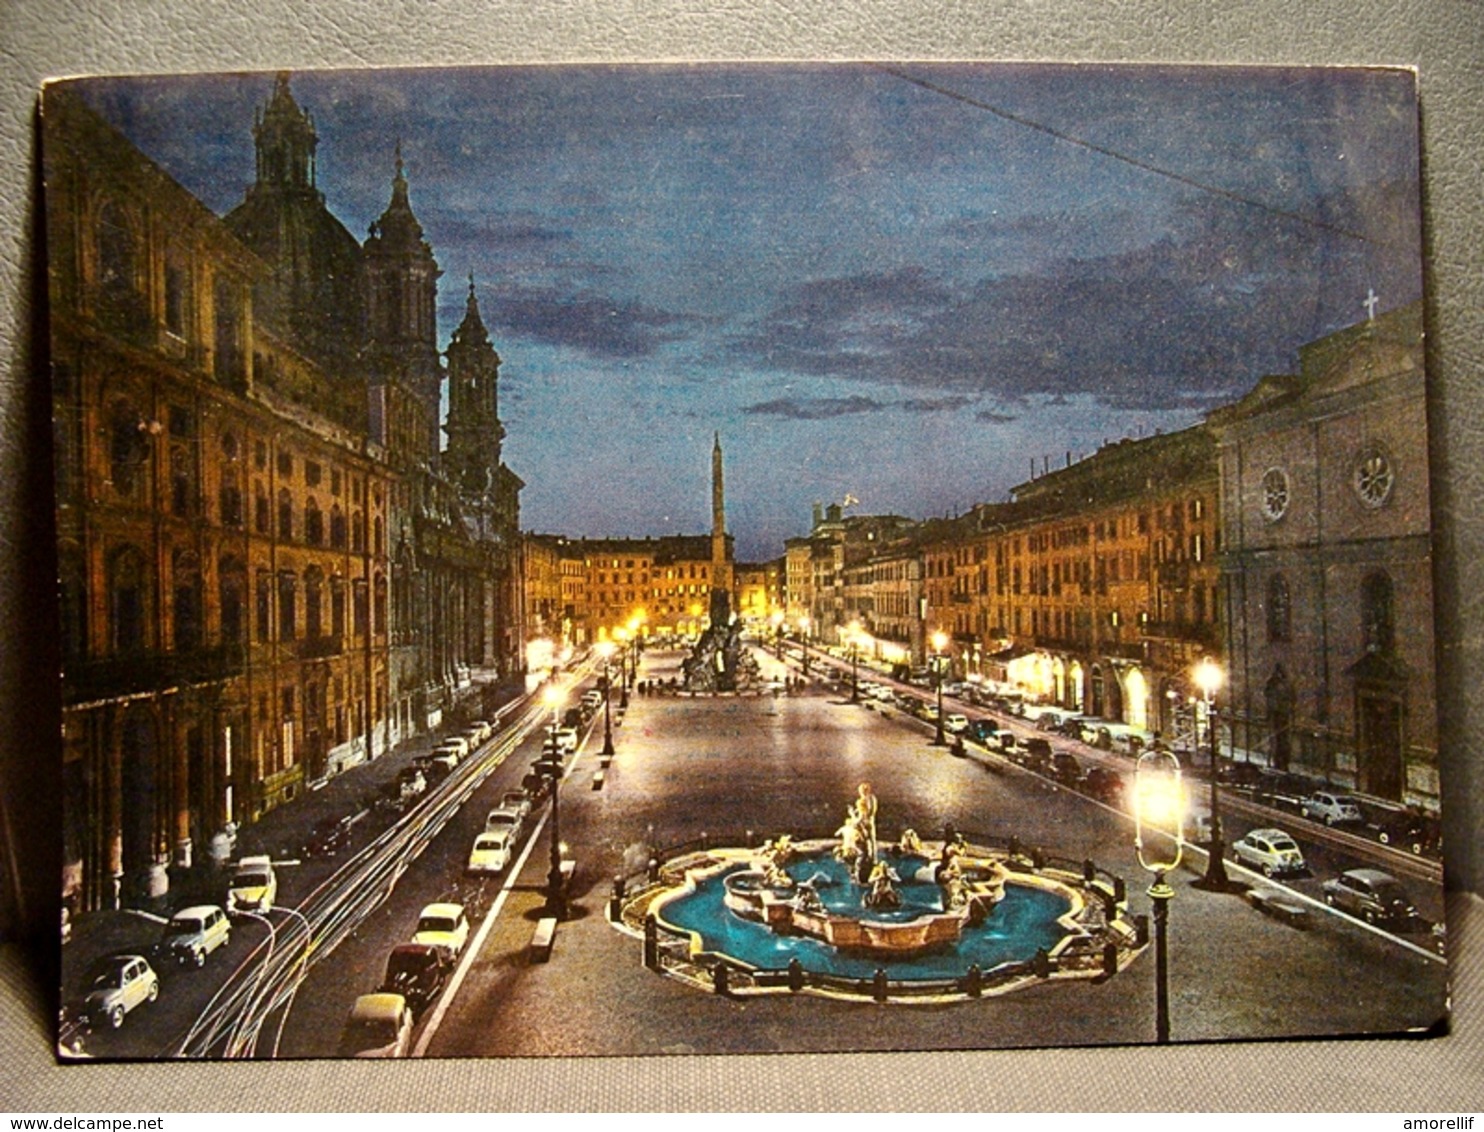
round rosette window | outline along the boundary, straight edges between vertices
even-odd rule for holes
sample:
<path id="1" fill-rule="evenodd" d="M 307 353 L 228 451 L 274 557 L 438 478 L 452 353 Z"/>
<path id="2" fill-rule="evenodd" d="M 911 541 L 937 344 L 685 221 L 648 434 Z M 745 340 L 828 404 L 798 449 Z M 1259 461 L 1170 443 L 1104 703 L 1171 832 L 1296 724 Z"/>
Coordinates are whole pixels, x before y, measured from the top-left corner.
<path id="1" fill-rule="evenodd" d="M 1290 481 L 1286 471 L 1278 467 L 1271 467 L 1264 474 L 1262 480 L 1261 508 L 1264 518 L 1270 522 L 1276 522 L 1284 517 L 1290 505 L 1291 495 Z"/>
<path id="2" fill-rule="evenodd" d="M 1362 453 L 1355 464 L 1352 480 L 1353 487 L 1360 501 L 1369 508 L 1379 508 L 1389 500 L 1395 481 L 1395 469 L 1389 454 L 1379 446 L 1372 445 Z"/>

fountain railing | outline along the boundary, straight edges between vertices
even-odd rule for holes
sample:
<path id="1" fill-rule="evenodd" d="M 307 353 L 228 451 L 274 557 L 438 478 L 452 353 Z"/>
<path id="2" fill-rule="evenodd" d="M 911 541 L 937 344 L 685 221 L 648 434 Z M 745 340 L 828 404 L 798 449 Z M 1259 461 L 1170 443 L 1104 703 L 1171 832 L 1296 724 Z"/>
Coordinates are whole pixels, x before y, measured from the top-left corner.
<path id="1" fill-rule="evenodd" d="M 761 849 L 763 838 L 754 830 L 739 833 L 707 834 L 651 851 L 648 865 L 615 878 L 617 883 L 611 918 L 645 935 L 644 964 L 723 994 L 779 990 L 828 992 L 854 998 L 929 999 L 960 996 L 975 998 L 1007 986 L 1069 973 L 1113 975 L 1128 958 L 1147 944 L 1147 920 L 1140 916 L 1131 930 L 1119 915 L 1126 907 L 1125 879 L 1088 859 L 1078 860 L 1048 853 L 1013 836 L 955 830 L 969 846 L 1004 852 L 1003 866 L 1012 876 L 1056 873 L 1062 884 L 1081 890 L 1103 908 L 1105 931 L 1101 937 L 1083 932 L 1068 935 L 1049 952 L 1041 948 L 1031 960 L 1008 961 L 982 971 L 975 964 L 953 978 L 893 980 L 883 966 L 869 979 L 807 969 L 795 962 L 784 968 L 755 968 L 724 954 L 695 948 L 693 933 L 661 922 L 638 897 L 647 891 L 660 892 L 684 879 L 686 872 L 703 867 L 713 849 Z M 795 839 L 795 844 L 831 840 L 829 833 Z M 620 909 L 639 909 L 639 916 L 625 918 Z"/>

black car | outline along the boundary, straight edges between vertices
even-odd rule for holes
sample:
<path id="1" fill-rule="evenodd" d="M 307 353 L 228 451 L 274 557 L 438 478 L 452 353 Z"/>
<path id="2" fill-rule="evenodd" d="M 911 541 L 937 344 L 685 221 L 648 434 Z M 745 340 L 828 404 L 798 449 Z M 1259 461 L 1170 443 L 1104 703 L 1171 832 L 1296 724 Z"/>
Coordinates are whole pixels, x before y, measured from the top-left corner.
<path id="1" fill-rule="evenodd" d="M 1082 788 L 1088 795 L 1110 806 L 1121 807 L 1124 799 L 1124 780 L 1115 770 L 1100 766 L 1093 766 L 1088 769 L 1083 779 Z"/>
<path id="2" fill-rule="evenodd" d="M 1377 838 L 1382 844 L 1395 845 L 1418 855 L 1438 856 L 1442 849 L 1442 834 L 1440 821 L 1434 815 L 1411 812 L 1402 812 L 1386 815 L 1374 824 Z"/>
<path id="3" fill-rule="evenodd" d="M 1082 779 L 1082 768 L 1074 756 L 1067 752 L 1057 751 L 1051 757 L 1051 777 L 1063 785 L 1070 787 L 1076 787 Z"/>
<path id="4" fill-rule="evenodd" d="M 442 992 L 449 973 L 449 965 L 442 949 L 426 944 L 408 943 L 395 946 L 388 956 L 385 975 L 381 992 L 401 994 L 416 1017 Z"/>
<path id="5" fill-rule="evenodd" d="M 318 855 L 332 855 L 348 846 L 351 838 L 352 822 L 348 817 L 333 816 L 322 819 L 313 826 L 302 848 L 303 855 L 312 857 Z"/>
<path id="6" fill-rule="evenodd" d="M 1221 784 L 1233 787 L 1250 789 L 1258 786 L 1262 781 L 1264 768 L 1258 764 L 1250 762 L 1228 762 L 1220 766 L 1218 776 Z"/>
<path id="7" fill-rule="evenodd" d="M 1056 776 L 1053 751 L 1049 741 L 1038 737 L 1027 738 L 1012 751 L 1012 758 L 1021 765 L 1038 774 Z M 1080 766 L 1077 771 L 1080 777 Z"/>

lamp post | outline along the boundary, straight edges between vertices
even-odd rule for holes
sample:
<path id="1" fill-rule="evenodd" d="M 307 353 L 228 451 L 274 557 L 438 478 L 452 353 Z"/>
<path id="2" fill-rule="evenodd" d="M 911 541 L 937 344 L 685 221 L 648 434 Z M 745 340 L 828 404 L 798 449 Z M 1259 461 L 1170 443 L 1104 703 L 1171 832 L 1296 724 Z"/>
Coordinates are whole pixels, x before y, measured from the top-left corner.
<path id="1" fill-rule="evenodd" d="M 629 704 L 628 689 L 629 684 L 627 671 L 628 655 L 627 641 L 629 632 L 623 627 L 614 628 L 613 637 L 618 643 L 620 667 L 620 709 L 627 709 Z"/>
<path id="2" fill-rule="evenodd" d="M 1208 657 L 1195 667 L 1193 676 L 1204 697 L 1209 744 L 1210 768 L 1209 804 L 1210 810 L 1210 838 L 1207 870 L 1200 887 L 1220 891 L 1229 886 L 1223 856 L 1224 846 L 1219 808 L 1219 767 L 1215 697 L 1223 681 L 1223 671 L 1215 661 Z"/>
<path id="3" fill-rule="evenodd" d="M 770 618 L 774 633 L 775 641 L 775 656 L 780 662 L 782 659 L 783 626 L 784 616 L 782 610 L 775 610 Z"/>
<path id="4" fill-rule="evenodd" d="M 551 818 L 550 861 L 547 882 L 548 907 L 559 917 L 563 912 L 564 904 L 562 861 L 559 821 L 559 789 L 561 774 L 561 764 L 558 734 L 559 713 L 563 698 L 561 690 L 553 684 L 548 686 L 544 698 L 552 713 L 546 760 L 546 771 L 551 783 Z"/>
<path id="5" fill-rule="evenodd" d="M 1138 863 L 1155 877 L 1148 891 L 1152 904 L 1155 938 L 1156 982 L 1156 1042 L 1165 1045 L 1170 1039 L 1168 988 L 1167 941 L 1168 904 L 1175 893 L 1166 881 L 1166 873 L 1179 865 L 1183 850 L 1183 803 L 1181 793 L 1179 763 L 1173 752 L 1157 744 L 1142 753 L 1135 764 L 1134 786 L 1135 846 Z M 1173 853 L 1146 854 L 1145 830 L 1152 827 L 1163 839 L 1173 841 Z"/>
<path id="6" fill-rule="evenodd" d="M 946 658 L 944 654 L 948 639 L 943 632 L 939 631 L 932 634 L 931 641 L 933 649 L 933 667 L 935 675 L 937 715 L 933 745 L 942 746 L 946 745 L 946 741 L 943 716 L 943 686 L 944 662 Z"/>
<path id="7" fill-rule="evenodd" d="M 851 664 L 851 704 L 859 703 L 858 661 L 860 626 L 859 622 L 853 621 L 847 626 L 847 643 Z"/>
<path id="8" fill-rule="evenodd" d="M 808 678 L 810 671 L 809 667 L 810 661 L 809 640 L 810 618 L 806 615 L 800 618 L 802 662 L 803 675 Z"/>
<path id="9" fill-rule="evenodd" d="M 640 654 L 640 630 L 644 622 L 644 613 L 641 609 L 628 622 L 628 630 L 631 653 L 631 664 L 629 678 L 629 685 L 631 689 L 637 683 L 637 676 Z"/>
<path id="10" fill-rule="evenodd" d="M 598 644 L 597 649 L 603 663 L 604 672 L 603 681 L 605 732 L 601 758 L 611 759 L 614 754 L 612 735 L 611 706 L 611 660 L 614 649 L 612 642 L 604 640 Z"/>

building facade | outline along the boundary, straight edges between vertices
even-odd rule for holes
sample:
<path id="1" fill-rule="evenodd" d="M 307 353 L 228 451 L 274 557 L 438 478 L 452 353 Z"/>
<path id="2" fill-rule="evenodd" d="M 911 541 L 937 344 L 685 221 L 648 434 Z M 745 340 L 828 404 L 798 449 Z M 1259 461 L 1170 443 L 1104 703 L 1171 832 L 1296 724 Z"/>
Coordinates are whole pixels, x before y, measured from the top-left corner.
<path id="1" fill-rule="evenodd" d="M 1369 796 L 1436 811 L 1438 792 L 1430 506 L 1421 307 L 1415 304 L 1377 317 L 1312 344 L 1301 352 L 1299 373 L 1267 378 L 1242 400 L 1210 416 L 1219 441 L 1224 537 L 1221 556 L 1228 603 L 1231 743 L 1241 756 L 1316 777 Z"/>

